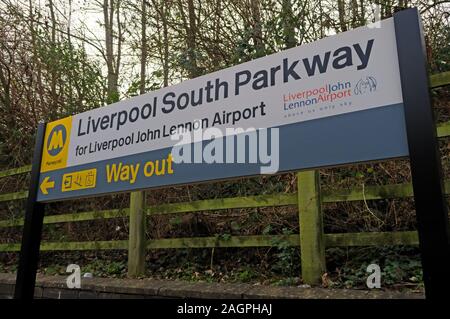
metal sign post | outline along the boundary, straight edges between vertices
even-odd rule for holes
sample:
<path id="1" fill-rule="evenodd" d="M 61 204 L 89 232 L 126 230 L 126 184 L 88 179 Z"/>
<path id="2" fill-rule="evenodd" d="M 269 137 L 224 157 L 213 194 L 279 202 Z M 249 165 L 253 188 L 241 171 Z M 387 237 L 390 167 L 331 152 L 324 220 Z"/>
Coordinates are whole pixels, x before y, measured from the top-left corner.
<path id="1" fill-rule="evenodd" d="M 450 286 L 449 227 L 448 213 L 444 195 L 441 161 L 432 106 L 430 100 L 426 55 L 423 33 L 419 14 L 416 9 L 408 9 L 394 14 L 395 29 L 402 87 L 409 153 L 418 231 L 423 273 L 427 299 L 443 299 L 448 297 L 448 290 Z"/>
<path id="2" fill-rule="evenodd" d="M 45 204 L 37 201 L 41 163 L 42 152 L 44 145 L 45 127 L 47 126 L 41 122 L 38 126 L 34 151 L 29 190 L 26 208 L 25 217 L 21 247 L 19 264 L 15 286 L 14 299 L 27 300 L 33 299 L 39 257 L 39 253 L 45 208 Z"/>

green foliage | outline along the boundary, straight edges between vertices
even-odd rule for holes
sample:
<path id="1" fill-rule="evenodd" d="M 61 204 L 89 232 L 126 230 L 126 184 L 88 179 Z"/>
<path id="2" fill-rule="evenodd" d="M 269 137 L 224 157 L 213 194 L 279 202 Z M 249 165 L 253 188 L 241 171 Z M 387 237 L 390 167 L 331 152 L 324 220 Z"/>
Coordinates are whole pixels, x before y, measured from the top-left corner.
<path id="1" fill-rule="evenodd" d="M 127 268 L 125 262 L 121 261 L 115 261 L 100 259 L 96 259 L 89 262 L 84 263 L 80 263 L 81 272 L 82 276 L 85 273 L 91 273 L 97 277 L 125 277 Z M 43 273 L 49 275 L 61 275 L 66 276 L 69 274 L 66 271 L 67 265 L 59 264 L 51 264 L 42 269 Z"/>
<path id="2" fill-rule="evenodd" d="M 232 221 L 230 225 L 231 229 L 234 231 L 239 232 L 237 231 L 241 230 L 241 226 L 238 222 L 234 221 Z"/>
<path id="3" fill-rule="evenodd" d="M 222 234 L 218 236 L 218 238 L 226 241 L 231 239 L 232 235 L 231 237 L 231 234 L 225 233 L 226 234 Z"/>
<path id="4" fill-rule="evenodd" d="M 275 281 L 273 284 L 275 286 L 295 286 L 300 284 L 300 281 L 299 277 L 286 277 Z"/>
<path id="5" fill-rule="evenodd" d="M 388 285 L 392 285 L 397 284 L 403 282 L 411 282 L 415 283 L 423 281 L 421 263 L 419 258 L 412 258 L 408 256 L 395 256 L 395 258 L 389 257 L 385 260 L 384 265 L 382 269 L 382 278 L 384 278 L 384 283 Z"/>
<path id="6" fill-rule="evenodd" d="M 450 44 L 450 27 L 447 23 L 447 25 L 436 28 L 436 32 L 430 35 L 430 38 L 434 38 L 432 42 L 428 44 L 431 48 L 430 65 L 430 73 L 436 73 L 450 71 Z"/>
<path id="7" fill-rule="evenodd" d="M 145 92 L 154 91 L 155 91 L 161 88 L 163 84 L 162 81 L 162 71 L 160 70 L 154 70 L 156 71 L 152 72 L 152 77 L 145 80 Z M 125 94 L 127 98 L 128 97 L 131 97 L 140 95 L 140 89 L 141 83 L 140 76 L 136 75 L 131 82 Z"/>
<path id="8" fill-rule="evenodd" d="M 263 235 L 268 235 L 270 234 L 272 230 L 272 226 L 270 225 L 266 225 L 268 226 L 265 226 L 262 232 Z"/>
<path id="9" fill-rule="evenodd" d="M 182 223 L 182 219 L 180 215 L 176 215 L 178 216 L 175 216 L 169 220 L 169 223 L 174 226 L 179 225 Z"/>
<path id="10" fill-rule="evenodd" d="M 115 261 L 101 260 L 99 259 L 92 262 L 82 266 L 81 269 L 83 273 L 89 272 L 94 274 L 94 276 L 101 277 L 123 277 L 126 275 L 127 267 L 125 261 Z"/>
<path id="11" fill-rule="evenodd" d="M 0 29 L 5 28 L 5 33 L 0 36 L 0 42 L 9 44 L 0 48 L 0 60 L 9 55 L 8 64 L 0 64 L 2 75 L 8 74 L 4 82 L 0 81 L 0 111 L 2 115 L 0 119 L 0 163 L 4 166 L 22 166 L 31 162 L 31 155 L 34 143 L 34 134 L 38 121 L 49 121 L 77 113 L 103 105 L 105 101 L 105 82 L 101 70 L 102 66 L 89 58 L 83 45 L 64 37 L 53 39 L 50 28 L 43 27 L 39 23 L 42 15 L 36 13 L 34 28 L 30 28 L 28 22 L 21 20 L 16 26 L 6 22 L 0 18 Z M 18 14 L 11 5 L 5 15 L 13 16 Z M 8 34 L 15 34 L 14 38 L 9 38 Z"/>
<path id="12" fill-rule="evenodd" d="M 398 247 L 368 248 L 355 248 L 351 249 L 333 248 L 327 249 L 327 259 L 331 283 L 331 287 L 362 288 L 366 287 L 366 283 L 367 277 L 371 274 L 366 271 L 368 264 L 378 264 L 381 269 L 381 287 L 387 287 L 397 285 L 408 285 L 418 286 L 422 285 L 422 271 L 420 257 L 417 248 L 400 246 Z M 337 268 L 333 269 L 334 265 Z"/>
<path id="13" fill-rule="evenodd" d="M 272 266 L 272 270 L 277 273 L 290 277 L 300 273 L 300 267 L 299 269 L 300 261 L 299 251 L 298 247 L 293 247 L 285 240 L 274 240 L 273 243 L 277 248 L 277 253 L 275 254 L 275 258 L 274 262 Z M 291 235 L 292 231 L 286 228 L 283 228 L 283 235 Z"/>
<path id="14" fill-rule="evenodd" d="M 66 232 L 62 226 L 57 224 L 48 224 L 44 226 L 43 233 L 46 238 L 47 241 L 64 241 L 66 238 Z"/>
<path id="15" fill-rule="evenodd" d="M 256 52 L 254 47 L 253 45 L 249 43 L 251 34 L 251 30 L 245 30 L 241 35 L 240 39 L 236 43 L 233 56 L 231 58 L 231 63 L 232 65 L 246 62 L 252 60 L 255 56 Z"/>
<path id="16" fill-rule="evenodd" d="M 245 282 L 249 282 L 254 279 L 258 277 L 258 275 L 255 269 L 248 267 L 249 268 L 246 267 L 236 272 L 234 277 L 236 281 L 247 283 Z"/>
<path id="17" fill-rule="evenodd" d="M 66 275 L 66 267 L 62 265 L 56 264 L 55 265 L 51 265 L 43 269 L 44 274 L 49 275 Z"/>
<path id="18" fill-rule="evenodd" d="M 88 58 L 86 51 L 83 47 L 76 47 L 67 41 L 52 43 L 48 34 L 43 32 L 38 42 L 39 46 L 37 51 L 42 62 L 47 68 L 46 76 L 53 80 L 53 76 L 58 84 L 62 82 L 67 83 L 67 85 L 58 85 L 57 92 L 61 103 L 64 103 L 61 108 L 55 106 L 50 110 L 47 120 L 52 120 L 74 114 L 80 113 L 87 110 L 101 106 L 105 103 L 105 82 L 98 64 Z"/>

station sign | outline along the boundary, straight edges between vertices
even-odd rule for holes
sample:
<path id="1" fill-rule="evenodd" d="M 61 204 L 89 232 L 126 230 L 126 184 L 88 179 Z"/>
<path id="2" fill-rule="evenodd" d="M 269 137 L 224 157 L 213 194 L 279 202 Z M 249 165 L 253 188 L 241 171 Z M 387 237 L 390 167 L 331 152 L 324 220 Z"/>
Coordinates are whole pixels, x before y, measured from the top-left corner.
<path id="1" fill-rule="evenodd" d="M 245 63 L 107 106 L 38 126 L 26 210 L 14 298 L 28 300 L 33 298 L 46 202 L 157 187 L 274 173 L 404 157 L 408 157 L 410 163 L 423 275 L 427 299 L 444 300 L 448 295 L 450 258 L 449 247 L 450 229 L 443 183 L 442 168 L 430 95 L 423 32 L 418 9 L 397 11 L 392 18 Z"/>
<path id="2" fill-rule="evenodd" d="M 362 27 L 248 62 L 155 91 L 46 124 L 41 166 L 38 201 L 50 201 L 157 187 L 329 166 L 407 156 L 408 152 L 394 20 L 390 18 L 372 25 Z"/>

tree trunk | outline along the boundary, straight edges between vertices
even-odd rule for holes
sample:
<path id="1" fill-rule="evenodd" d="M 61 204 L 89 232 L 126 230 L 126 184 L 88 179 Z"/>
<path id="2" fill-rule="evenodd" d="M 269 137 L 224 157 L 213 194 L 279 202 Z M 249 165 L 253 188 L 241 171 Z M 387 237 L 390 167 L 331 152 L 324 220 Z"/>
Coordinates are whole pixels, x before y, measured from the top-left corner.
<path id="1" fill-rule="evenodd" d="M 345 4 L 344 0 L 338 0 L 338 7 L 339 21 L 341 32 L 344 32 L 348 30 L 345 19 Z"/>
<path id="2" fill-rule="evenodd" d="M 358 26 L 359 20 L 358 8 L 358 4 L 357 0 L 352 0 L 351 2 L 352 20 L 352 28 L 356 28 Z"/>
<path id="3" fill-rule="evenodd" d="M 283 36 L 286 49 L 287 48 L 291 48 L 295 46 L 296 45 L 295 30 L 293 15 L 292 9 L 292 5 L 290 0 L 283 0 L 282 5 L 282 16 L 283 32 Z"/>
<path id="4" fill-rule="evenodd" d="M 6 64 L 2 65 L 0 65 L 0 83 L 3 89 L 3 95 L 0 95 L 0 99 L 3 104 L 4 105 L 6 110 L 10 111 L 11 109 L 11 101 L 10 82 L 11 84 L 10 77 L 10 72 L 7 68 Z M 8 76 L 5 75 L 4 68 L 8 74 Z M 8 117 L 8 115 L 5 116 Z"/>
<path id="5" fill-rule="evenodd" d="M 360 0 L 360 6 L 361 10 L 360 17 L 360 24 L 361 26 L 366 25 L 366 14 L 364 0 Z"/>
<path id="6" fill-rule="evenodd" d="M 141 17 L 141 50 L 140 73 L 140 94 L 144 94 L 145 92 L 146 67 L 147 53 L 147 44 L 146 27 L 147 23 L 146 10 L 146 0 L 142 0 Z"/>
<path id="7" fill-rule="evenodd" d="M 169 45 L 168 30 L 167 17 L 168 13 L 167 8 L 168 8 L 165 0 L 163 0 L 162 3 L 162 16 L 163 38 L 163 83 L 164 87 L 168 87 L 169 75 Z"/>
<path id="8" fill-rule="evenodd" d="M 36 31 L 34 27 L 34 18 L 33 5 L 32 0 L 29 0 L 30 30 L 31 34 L 32 48 L 33 53 L 32 55 L 32 59 L 34 66 L 37 70 L 37 82 L 38 90 L 41 94 L 39 94 L 40 104 L 45 106 L 44 94 L 41 93 L 45 92 L 44 91 L 42 79 L 42 72 L 41 65 L 40 61 L 38 57 L 38 45 L 36 35 Z M 36 111 L 35 104 L 33 102 L 32 107 L 35 123 L 37 124 L 40 118 Z"/>
<path id="9" fill-rule="evenodd" d="M 187 39 L 188 53 L 191 70 L 190 78 L 194 78 L 200 75 L 200 71 L 197 64 L 197 57 L 196 36 L 197 32 L 196 21 L 195 9 L 194 5 L 193 0 L 187 0 L 188 6 L 189 27 L 189 31 L 187 35 Z"/>
<path id="10" fill-rule="evenodd" d="M 114 0 L 104 0 L 103 5 L 103 10 L 105 29 L 106 55 L 106 61 L 108 74 L 107 77 L 107 103 L 112 103 L 118 101 L 119 96 L 118 91 L 118 69 L 116 69 L 114 53 L 113 40 L 114 14 Z"/>
<path id="11" fill-rule="evenodd" d="M 50 61 L 52 61 L 50 66 L 51 74 L 50 86 L 51 92 L 51 108 L 49 113 L 50 115 L 50 121 L 55 120 L 57 116 L 58 103 L 57 88 L 56 89 L 57 81 L 57 65 L 58 61 L 56 61 L 56 18 L 54 10 L 54 5 L 52 0 L 49 0 L 49 6 L 51 22 L 51 40 L 52 46 L 51 50 L 52 55 Z"/>
<path id="12" fill-rule="evenodd" d="M 256 57 L 260 57 L 265 55 L 265 50 L 263 41 L 262 28 L 262 22 L 260 8 L 260 0 L 251 0 L 251 12 L 253 19 L 253 29 L 252 36 L 256 52 Z"/>

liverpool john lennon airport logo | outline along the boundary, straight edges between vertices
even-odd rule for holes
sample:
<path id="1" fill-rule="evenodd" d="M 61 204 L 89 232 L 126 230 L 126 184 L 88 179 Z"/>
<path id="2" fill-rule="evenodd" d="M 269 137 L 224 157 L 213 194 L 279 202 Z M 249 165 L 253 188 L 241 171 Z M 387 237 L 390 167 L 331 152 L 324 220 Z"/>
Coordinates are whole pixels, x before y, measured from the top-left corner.
<path id="1" fill-rule="evenodd" d="M 375 91 L 377 87 L 377 83 L 376 79 L 372 76 L 367 76 L 365 77 L 360 79 L 357 83 L 354 88 L 354 94 L 356 95 L 360 95 Z"/>

